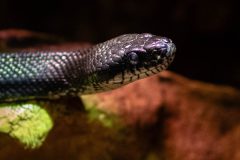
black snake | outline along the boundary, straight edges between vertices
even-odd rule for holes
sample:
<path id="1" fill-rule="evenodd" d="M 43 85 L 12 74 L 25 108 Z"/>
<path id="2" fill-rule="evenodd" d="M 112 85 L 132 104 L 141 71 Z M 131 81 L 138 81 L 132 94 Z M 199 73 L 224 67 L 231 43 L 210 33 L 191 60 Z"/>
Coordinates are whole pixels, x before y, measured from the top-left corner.
<path id="1" fill-rule="evenodd" d="M 146 33 L 141 34 L 128 34 L 122 35 L 107 41 L 85 49 L 69 51 L 53 52 L 39 51 L 31 52 L 33 51 L 12 52 L 0 53 L 0 101 L 4 100 L 38 98 L 54 97 L 68 95 L 73 95 L 93 93 L 113 89 L 124 85 L 139 79 L 155 74 L 167 68 L 174 58 L 176 48 L 170 39 Z"/>

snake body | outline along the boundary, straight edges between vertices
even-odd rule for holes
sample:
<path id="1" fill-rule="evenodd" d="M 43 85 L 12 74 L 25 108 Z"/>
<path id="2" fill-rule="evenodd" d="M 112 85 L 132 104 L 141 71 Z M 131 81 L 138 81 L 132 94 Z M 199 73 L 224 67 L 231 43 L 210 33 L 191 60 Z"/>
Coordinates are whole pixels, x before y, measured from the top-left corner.
<path id="1" fill-rule="evenodd" d="M 117 88 L 134 81 L 157 73 L 167 68 L 172 61 L 174 57 L 176 49 L 175 46 L 170 39 L 146 33 L 141 34 L 128 34 L 122 35 L 107 41 L 85 49 L 62 52 L 31 51 L 13 52 L 0 53 L 0 100 L 39 98 L 54 97 L 68 95 L 73 95 L 94 93 Z"/>

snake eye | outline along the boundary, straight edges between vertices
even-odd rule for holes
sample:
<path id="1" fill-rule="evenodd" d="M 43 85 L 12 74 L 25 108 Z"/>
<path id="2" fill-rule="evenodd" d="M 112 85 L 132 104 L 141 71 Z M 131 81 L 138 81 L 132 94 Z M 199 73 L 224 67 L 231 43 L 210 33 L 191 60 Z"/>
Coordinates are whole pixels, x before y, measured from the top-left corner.
<path id="1" fill-rule="evenodd" d="M 164 55 L 167 54 L 168 50 L 167 46 L 165 46 L 160 49 L 162 54 Z"/>
<path id="2" fill-rule="evenodd" d="M 137 53 L 133 52 L 130 52 L 128 55 L 129 62 L 134 65 L 136 65 L 138 63 L 139 59 Z"/>

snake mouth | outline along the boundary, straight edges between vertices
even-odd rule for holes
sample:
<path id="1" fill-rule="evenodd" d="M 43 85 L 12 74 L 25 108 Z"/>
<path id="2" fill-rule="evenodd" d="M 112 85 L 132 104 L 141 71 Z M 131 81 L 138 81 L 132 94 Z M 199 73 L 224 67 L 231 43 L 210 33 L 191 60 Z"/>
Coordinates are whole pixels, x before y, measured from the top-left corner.
<path id="1" fill-rule="evenodd" d="M 152 54 L 151 57 L 152 57 L 151 60 L 142 63 L 142 64 L 129 67 L 129 68 L 122 70 L 122 72 L 114 76 L 111 81 L 109 81 L 110 84 L 119 85 L 127 84 L 132 82 L 136 80 L 142 79 L 158 73 L 164 70 L 170 65 L 173 60 L 175 55 L 173 54 L 170 56 L 168 56 L 162 57 L 157 54 Z"/>
<path id="2" fill-rule="evenodd" d="M 166 57 L 162 57 L 157 54 L 154 54 L 151 56 L 155 57 L 150 60 L 152 61 L 144 62 L 142 66 L 139 66 L 133 69 L 132 74 L 137 75 L 142 78 L 155 74 L 164 70 L 170 65 L 173 60 L 175 55 L 173 55 Z"/>

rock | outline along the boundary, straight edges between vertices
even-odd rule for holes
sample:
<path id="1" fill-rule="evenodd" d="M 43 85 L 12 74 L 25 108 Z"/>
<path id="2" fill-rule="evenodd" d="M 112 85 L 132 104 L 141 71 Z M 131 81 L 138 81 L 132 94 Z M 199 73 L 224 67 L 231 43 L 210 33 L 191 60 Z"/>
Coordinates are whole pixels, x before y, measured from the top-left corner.
<path id="1" fill-rule="evenodd" d="M 39 149 L 33 150 L 26 150 L 20 145 L 5 135 L 1 135 L 0 159 L 6 159 L 11 153 L 11 159 L 27 158 L 32 159 L 44 159 L 55 158 L 68 159 L 70 156 L 73 159 L 95 159 L 100 155 L 104 159 L 121 157 L 121 159 L 140 159 L 140 157 L 163 157 L 170 160 L 181 159 L 188 160 L 192 159 L 197 160 L 239 159 L 240 137 L 240 92 L 230 87 L 224 86 L 218 86 L 187 79 L 170 72 L 164 72 L 160 74 L 131 84 L 116 90 L 104 93 L 93 95 L 83 96 L 83 102 L 88 105 L 92 104 L 102 111 L 115 115 L 119 121 L 115 122 L 110 127 L 106 127 L 97 120 L 93 121 L 89 121 L 88 112 L 82 110 L 81 106 L 75 107 L 81 103 L 76 100 L 74 105 L 72 101 L 64 102 L 52 102 L 45 106 L 54 118 L 56 124 L 44 143 Z M 54 108 L 58 105 L 58 109 Z"/>
<path id="2" fill-rule="evenodd" d="M 219 86 L 191 80 L 170 72 L 162 72 L 161 74 L 142 80 L 138 81 L 127 86 L 107 93 L 98 94 L 96 103 L 101 109 L 112 112 L 119 115 L 123 119 L 126 124 L 130 124 L 135 127 L 140 125 L 143 128 L 150 125 L 155 125 L 156 129 L 153 134 L 156 139 L 152 149 L 155 150 L 159 157 L 164 157 L 171 160 L 178 160 L 182 159 L 187 160 L 193 159 L 198 160 L 239 159 L 240 157 L 240 100 L 240 92 L 233 88 L 225 86 Z"/>

